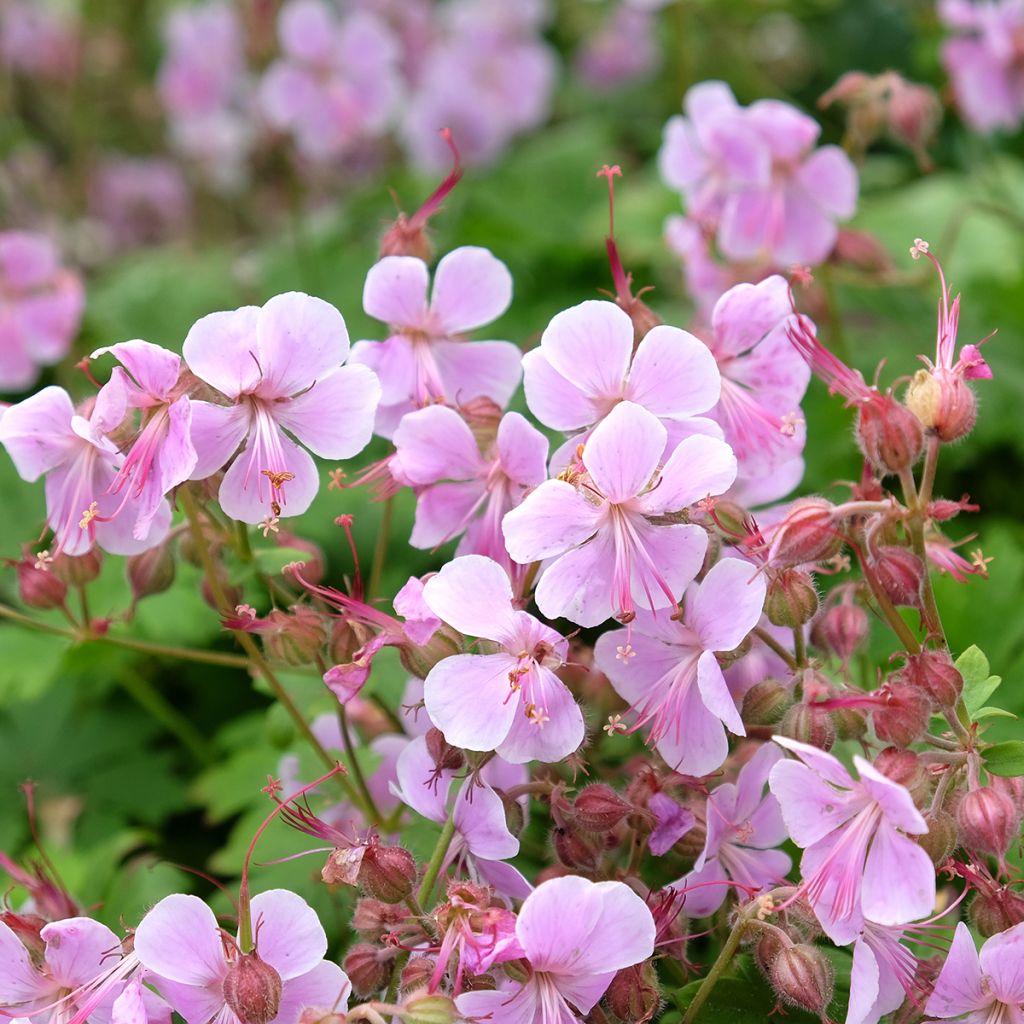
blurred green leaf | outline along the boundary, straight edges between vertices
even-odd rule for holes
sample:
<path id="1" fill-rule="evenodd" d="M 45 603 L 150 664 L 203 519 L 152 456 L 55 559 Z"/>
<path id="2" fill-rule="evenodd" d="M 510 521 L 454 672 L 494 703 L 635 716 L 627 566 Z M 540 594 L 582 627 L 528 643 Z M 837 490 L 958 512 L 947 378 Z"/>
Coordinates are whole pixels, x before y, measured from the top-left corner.
<path id="1" fill-rule="evenodd" d="M 1024 741 L 1018 740 L 1012 740 L 995 744 L 984 751 L 983 762 L 986 769 L 992 774 L 1005 777 L 1014 777 L 1024 775 Z"/>

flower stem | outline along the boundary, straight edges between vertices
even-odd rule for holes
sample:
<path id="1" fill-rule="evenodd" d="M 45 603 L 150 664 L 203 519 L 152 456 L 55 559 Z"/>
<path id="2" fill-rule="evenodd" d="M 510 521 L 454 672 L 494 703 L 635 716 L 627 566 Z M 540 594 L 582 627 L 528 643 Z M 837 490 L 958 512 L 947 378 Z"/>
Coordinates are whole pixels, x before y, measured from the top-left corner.
<path id="1" fill-rule="evenodd" d="M 364 600 L 369 601 L 376 595 L 380 585 L 387 553 L 394 512 L 394 495 L 385 500 L 372 561 L 370 574 Z"/>
<path id="2" fill-rule="evenodd" d="M 752 633 L 787 664 L 791 671 L 795 671 L 800 667 L 796 658 L 763 627 L 755 627 Z"/>
<path id="3" fill-rule="evenodd" d="M 372 823 L 378 826 L 383 825 L 384 817 L 377 806 L 373 796 L 368 787 L 364 774 L 356 756 L 356 752 L 351 736 L 346 708 L 340 705 L 337 714 L 343 743 L 349 764 L 362 798 L 362 802 Z"/>

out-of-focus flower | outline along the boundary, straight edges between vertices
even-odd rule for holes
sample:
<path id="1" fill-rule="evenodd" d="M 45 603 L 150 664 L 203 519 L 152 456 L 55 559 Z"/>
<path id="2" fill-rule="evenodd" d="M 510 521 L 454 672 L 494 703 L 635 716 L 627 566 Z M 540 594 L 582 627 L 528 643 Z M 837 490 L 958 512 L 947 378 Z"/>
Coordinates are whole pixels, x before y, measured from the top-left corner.
<path id="1" fill-rule="evenodd" d="M 90 210 L 108 232 L 111 246 L 120 249 L 163 242 L 182 233 L 190 218 L 190 198 L 186 181 L 179 167 L 172 161 L 158 157 L 148 158 L 117 157 L 105 160 L 98 169 L 90 186 Z"/>
<path id="2" fill-rule="evenodd" d="M 11 231 L 0 233 L 0 391 L 22 391 L 38 378 L 39 367 L 56 363 L 66 355 L 78 330 L 84 306 L 84 289 L 80 277 L 72 271 L 61 267 L 56 247 L 46 236 L 30 232 Z"/>
<path id="3" fill-rule="evenodd" d="M 610 91 L 648 78 L 657 68 L 661 60 L 656 37 L 656 25 L 653 11 L 628 0 L 617 4 L 593 33 L 584 40 L 575 57 L 577 72 L 585 84 L 600 91 Z"/>
<path id="4" fill-rule="evenodd" d="M 66 80 L 71 78 L 77 70 L 80 54 L 78 27 L 72 13 L 61 5 L 51 3 L 46 0 L 7 0 L 0 8 L 0 58 L 7 69 L 29 76 L 55 80 Z"/>

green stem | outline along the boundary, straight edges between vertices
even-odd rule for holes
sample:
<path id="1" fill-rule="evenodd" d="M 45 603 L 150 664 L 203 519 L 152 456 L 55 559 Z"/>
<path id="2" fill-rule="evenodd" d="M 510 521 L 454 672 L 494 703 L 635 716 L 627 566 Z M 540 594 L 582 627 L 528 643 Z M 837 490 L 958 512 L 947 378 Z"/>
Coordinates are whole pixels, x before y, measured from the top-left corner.
<path id="1" fill-rule="evenodd" d="M 393 495 L 387 498 L 383 506 L 382 514 L 371 566 L 371 570 L 366 592 L 366 601 L 370 600 L 377 594 L 383 574 L 393 519 L 395 499 Z"/>
<path id="2" fill-rule="evenodd" d="M 807 655 L 805 638 L 802 625 L 793 629 L 794 647 L 794 655 L 796 663 L 800 667 L 806 666 L 807 660 Z"/>
<path id="3" fill-rule="evenodd" d="M 791 671 L 795 671 L 800 667 L 798 662 L 790 652 L 771 635 L 768 631 L 761 627 L 755 627 L 752 633 L 785 662 Z"/>
<path id="4" fill-rule="evenodd" d="M 921 646 L 917 638 L 902 618 L 870 569 L 865 559 L 860 558 L 862 573 L 871 590 L 880 611 L 908 653 L 915 654 L 920 652 Z"/>
<path id="5" fill-rule="evenodd" d="M 909 510 L 908 528 L 914 552 L 921 562 L 923 572 L 922 589 L 922 607 L 928 634 L 938 639 L 944 648 L 948 648 L 948 642 L 946 638 L 932 584 L 931 576 L 928 566 L 924 535 L 924 527 L 925 507 L 916 489 L 912 472 L 908 467 L 900 473 L 905 502 Z"/>
<path id="6" fill-rule="evenodd" d="M 344 747 L 351 771 L 362 798 L 362 802 L 372 823 L 379 826 L 383 825 L 384 819 L 368 787 L 364 774 L 357 758 L 351 735 L 346 708 L 339 705 L 338 712 L 338 719 Z"/>
<path id="7" fill-rule="evenodd" d="M 168 702 L 152 684 L 141 675 L 134 673 L 127 673 L 118 677 L 117 681 L 139 705 L 181 742 L 200 763 L 210 766 L 215 760 L 215 756 L 203 735 L 189 719 Z"/>
<path id="8" fill-rule="evenodd" d="M 748 925 L 747 913 L 741 913 L 714 963 L 695 994 L 684 1015 L 681 1024 L 694 1024 L 698 1013 L 711 994 L 732 960 Z"/>

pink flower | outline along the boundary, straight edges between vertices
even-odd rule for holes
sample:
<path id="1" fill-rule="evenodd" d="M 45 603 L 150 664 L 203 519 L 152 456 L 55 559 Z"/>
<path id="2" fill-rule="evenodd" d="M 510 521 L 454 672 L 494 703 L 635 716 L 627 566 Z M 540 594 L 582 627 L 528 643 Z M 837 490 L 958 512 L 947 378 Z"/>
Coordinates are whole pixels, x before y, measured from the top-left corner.
<path id="1" fill-rule="evenodd" d="M 347 459 L 359 453 L 368 443 L 381 390 L 375 375 L 363 366 L 341 366 L 349 352 L 348 332 L 341 314 L 325 301 L 295 292 L 275 296 L 262 307 L 249 306 L 205 316 L 191 328 L 182 349 L 190 370 L 233 402 L 226 406 L 192 402 L 192 440 L 199 457 L 191 479 L 204 479 L 224 466 L 244 439 L 246 447 L 229 468 L 220 487 L 219 500 L 226 515 L 243 522 L 258 523 L 268 517 L 299 515 L 308 509 L 319 487 L 316 467 L 305 447 L 324 459 Z"/>
<path id="2" fill-rule="evenodd" d="M 502 517 L 521 502 L 526 491 L 547 479 L 548 440 L 517 413 L 508 413 L 501 419 L 494 442 L 482 454 L 472 429 L 455 410 L 442 406 L 431 406 L 404 416 L 394 434 L 396 453 L 392 465 L 417 492 L 416 517 L 410 543 L 418 548 L 433 548 L 463 534 L 457 554 L 482 554 L 498 562 L 510 575 L 515 567 L 507 554 L 501 530 Z"/>
<path id="3" fill-rule="evenodd" d="M 502 1024 L 574 1024 L 597 1004 L 618 970 L 641 962 L 652 956 L 656 929 L 650 911 L 641 898 L 621 882 L 592 882 L 576 875 L 547 880 L 525 899 L 516 921 L 516 936 L 533 972 L 525 983 L 511 983 L 502 990 L 465 993 L 457 998 L 458 1011 L 466 1017 L 489 1019 Z"/>
<path id="4" fill-rule="evenodd" d="M 220 1024 L 243 1024 L 225 991 L 225 979 L 238 970 L 243 956 L 235 944 L 225 939 L 214 913 L 196 896 L 173 893 L 156 904 L 139 923 L 134 939 L 136 956 L 153 976 L 152 981 L 178 1014 L 190 1024 L 206 1024 L 215 1019 Z M 294 1024 L 306 1007 L 345 1010 L 351 986 L 345 973 L 335 963 L 323 959 L 327 949 L 327 938 L 315 912 L 295 893 L 275 888 L 251 899 L 251 913 L 256 954 L 246 954 L 275 974 L 279 993 L 278 1009 L 270 1024 Z"/>
<path id="5" fill-rule="evenodd" d="M 6 410 L 0 420 L 0 444 L 4 445 L 22 479 L 33 481 L 46 474 L 47 523 L 54 533 L 54 549 L 72 555 L 85 553 L 95 544 L 114 554 L 136 554 L 158 544 L 167 534 L 170 523 L 170 508 L 166 501 L 159 502 L 154 512 L 131 492 L 126 498 L 112 493 L 122 456 L 106 435 L 120 424 L 126 411 L 125 396 L 121 389 L 105 390 L 76 412 L 66 391 L 52 385 Z M 144 536 L 135 536 L 135 522 L 141 513 L 151 517 Z"/>
<path id="6" fill-rule="evenodd" d="M 648 801 L 648 808 L 654 817 L 655 825 L 648 840 L 648 850 L 655 856 L 661 856 L 668 852 L 697 822 L 693 812 L 679 804 L 665 793 L 659 792 L 652 795 Z"/>
<path id="7" fill-rule="evenodd" d="M 22 391 L 36 380 L 39 366 L 55 364 L 66 355 L 78 330 L 84 305 L 84 289 L 80 278 L 73 272 L 60 267 L 58 253 L 52 242 L 44 235 L 18 231 L 0 232 L 0 391 Z"/>
<path id="8" fill-rule="evenodd" d="M 736 649 L 760 618 L 765 598 L 766 584 L 753 565 L 735 558 L 726 558 L 714 565 L 702 582 L 687 591 L 681 620 L 640 610 L 630 628 L 603 633 L 595 647 L 595 660 L 621 697 L 629 702 L 637 720 L 633 728 L 649 728 L 648 740 L 674 771 L 693 776 L 704 776 L 722 766 L 728 753 L 727 727 L 736 735 L 746 735 L 744 726 L 715 654 Z"/>
<path id="9" fill-rule="evenodd" d="M 131 502 L 136 515 L 133 536 L 141 541 L 148 533 L 153 519 L 161 509 L 164 497 L 176 486 L 189 478 L 197 462 L 197 455 L 191 437 L 192 407 L 179 384 L 182 360 L 175 354 L 140 339 L 95 350 L 91 356 L 92 360 L 110 352 L 119 362 L 104 389 L 120 391 L 116 401 L 141 412 L 141 426 L 129 448 L 109 490 L 113 494 L 120 494 L 123 506 Z"/>
<path id="10" fill-rule="evenodd" d="M 799 892 L 810 902 L 826 934 L 837 944 L 849 943 L 861 931 L 865 917 L 881 925 L 898 925 L 928 916 L 935 904 L 935 871 L 927 853 L 906 834 L 925 834 L 927 825 L 906 789 L 883 775 L 860 756 L 853 757 L 860 778 L 855 780 L 835 757 L 807 744 L 779 736 L 773 739 L 800 759 L 780 761 L 770 772 L 769 785 L 780 806 L 790 837 L 804 852 L 801 863 L 802 881 Z"/>
<path id="11" fill-rule="evenodd" d="M 400 94 L 397 44 L 386 24 L 368 11 L 355 11 L 342 18 L 323 0 L 292 0 L 281 8 L 277 30 L 284 56 L 267 68 L 260 86 L 261 105 L 269 121 L 277 129 L 291 133 L 301 156 L 318 164 L 338 159 L 361 139 L 380 135 L 387 127 Z"/>
<path id="12" fill-rule="evenodd" d="M 669 249 L 681 260 L 686 290 L 696 306 L 697 315 L 704 322 L 709 322 L 715 304 L 737 277 L 725 264 L 717 262 L 712 251 L 712 243 L 706 232 L 696 220 L 677 214 L 669 217 L 664 226 L 665 241 Z"/>
<path id="13" fill-rule="evenodd" d="M 429 275 L 426 263 L 413 256 L 386 256 L 368 271 L 363 297 L 365 313 L 390 325 L 391 335 L 383 342 L 362 341 L 353 346 L 352 361 L 371 367 L 380 378 L 383 394 L 375 428 L 377 433 L 390 438 L 404 413 L 433 403 L 463 404 L 482 395 L 504 408 L 519 382 L 521 354 L 517 346 L 507 341 L 466 342 L 465 334 L 498 318 L 509 306 L 513 285 L 507 268 L 486 249 L 466 246 L 452 251 L 439 261 L 429 302 L 427 297 Z"/>
<path id="14" fill-rule="evenodd" d="M 587 86 L 600 91 L 610 92 L 650 77 L 660 63 L 660 56 L 656 35 L 656 23 L 651 12 L 621 1 L 610 12 L 599 28 L 585 39 L 576 55 L 577 73 Z"/>
<path id="15" fill-rule="evenodd" d="M 690 873 L 674 885 L 685 891 L 684 912 L 691 917 L 707 917 L 721 906 L 730 889 L 727 881 L 732 880 L 747 888 L 749 895 L 781 883 L 793 864 L 788 855 L 776 848 L 788 837 L 776 798 L 765 791 L 770 770 L 784 755 L 769 742 L 762 746 L 740 771 L 736 783 L 725 783 L 715 788 L 708 798 L 706 808 L 706 842 Z"/>
<path id="16" fill-rule="evenodd" d="M 110 247 L 119 251 L 124 248 L 158 243 L 182 234 L 187 226 L 191 215 L 188 185 L 179 165 L 167 158 L 132 158 L 110 157 L 100 165 L 90 185 L 89 203 L 91 214 L 101 220 L 108 234 Z"/>
<path id="17" fill-rule="evenodd" d="M 577 485 L 558 479 L 545 481 L 502 521 L 506 544 L 512 559 L 523 564 L 550 558 L 535 593 L 539 609 L 549 618 L 564 616 L 581 625 L 593 627 L 613 615 L 630 622 L 640 604 L 655 610 L 671 608 L 702 566 L 708 535 L 698 526 L 652 519 L 679 512 L 708 495 L 722 493 L 734 482 L 736 459 L 725 442 L 699 434 L 682 440 L 661 467 L 667 436 L 666 428 L 651 412 L 629 401 L 618 404 L 592 433 L 583 450 L 581 467 L 571 471 Z"/>
<path id="18" fill-rule="evenodd" d="M 500 565 L 480 555 L 467 555 L 454 559 L 424 585 L 424 601 L 438 617 L 464 634 L 494 641 L 502 650 L 493 654 L 460 654 L 443 659 L 428 673 L 423 690 L 427 711 L 450 744 L 470 750 L 495 751 L 506 760 L 518 764 L 534 759 L 555 763 L 577 749 L 585 736 L 582 714 L 568 689 L 552 670 L 564 663 L 568 644 L 563 637 L 526 612 L 515 610 L 510 580 Z"/>
<path id="19" fill-rule="evenodd" d="M 1024 116 L 1024 70 L 1021 63 L 1021 35 L 1024 28 L 1024 5 L 1018 0 L 987 0 L 982 4 L 969 0 L 939 0 L 937 9 L 940 20 L 955 33 L 941 46 L 942 61 L 951 79 L 957 104 L 964 119 L 977 131 L 988 134 L 1001 129 L 1012 131 L 1019 127 Z"/>
<path id="20" fill-rule="evenodd" d="M 1024 924 L 1019 924 L 987 939 L 979 955 L 968 927 L 962 922 L 957 925 L 952 945 L 926 1005 L 926 1014 L 939 1018 L 963 1018 L 965 1024 L 1017 1024 L 1024 1016 Z"/>
<path id="21" fill-rule="evenodd" d="M 0 56 L 5 67 L 22 74 L 60 81 L 68 81 L 73 77 L 78 67 L 81 46 L 78 36 L 78 26 L 71 9 L 65 9 L 59 4 L 48 4 L 41 0 L 7 0 L 0 9 Z"/>
<path id="22" fill-rule="evenodd" d="M 654 414 L 666 429 L 669 451 L 684 437 L 697 432 L 720 437 L 718 427 L 703 416 L 719 400 L 720 380 L 715 364 L 703 343 L 685 331 L 665 325 L 653 327 L 633 352 L 634 328 L 629 316 L 612 301 L 589 300 L 555 315 L 542 335 L 541 345 L 523 356 L 524 387 L 529 408 L 536 418 L 547 427 L 574 433 L 568 442 L 554 455 L 553 466 L 559 469 L 569 462 L 577 444 L 621 402 L 628 401 Z"/>
<path id="23" fill-rule="evenodd" d="M 443 871 L 455 862 L 474 881 L 492 885 L 499 892 L 511 898 L 522 899 L 531 892 L 531 886 L 515 868 L 503 862 L 519 853 L 519 841 L 508 829 L 505 808 L 501 798 L 492 787 L 506 788 L 526 782 L 526 771 L 520 766 L 507 763 L 498 758 L 490 760 L 480 774 L 478 782 L 470 777 L 452 791 L 456 772 L 437 767 L 428 749 L 426 736 L 420 736 L 408 743 L 398 758 L 396 766 L 397 785 L 392 790 L 403 802 L 425 818 L 443 824 L 451 814 L 457 831 L 443 863 Z"/>

